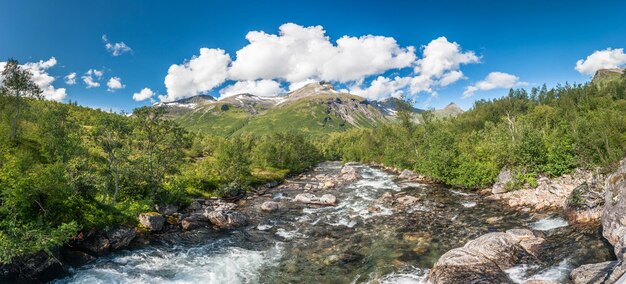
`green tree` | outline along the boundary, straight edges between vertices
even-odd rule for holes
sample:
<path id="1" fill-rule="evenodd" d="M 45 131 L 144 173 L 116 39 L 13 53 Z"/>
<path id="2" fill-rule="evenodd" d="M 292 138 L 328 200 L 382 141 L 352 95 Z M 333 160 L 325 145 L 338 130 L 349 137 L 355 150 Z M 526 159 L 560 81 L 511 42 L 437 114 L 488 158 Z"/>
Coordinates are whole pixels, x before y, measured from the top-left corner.
<path id="1" fill-rule="evenodd" d="M 107 114 L 103 113 L 98 119 L 93 129 L 92 136 L 95 142 L 101 149 L 105 153 L 107 165 L 107 170 L 114 184 L 114 192 L 111 200 L 111 204 L 115 204 L 119 192 L 120 168 L 120 161 L 126 159 L 127 151 L 127 138 L 130 132 L 130 128 L 122 116 Z M 109 179 L 107 179 L 103 194 L 102 203 L 105 203 L 109 197 Z"/>
<path id="2" fill-rule="evenodd" d="M 42 91 L 32 80 L 32 75 L 29 71 L 22 68 L 19 64 L 17 60 L 9 59 L 6 64 L 4 69 L 1 74 L 3 78 L 2 84 L 0 87 L 0 95 L 6 96 L 10 98 L 11 111 L 10 120 L 11 133 L 10 136 L 10 142 L 17 143 L 19 132 L 19 120 L 21 119 L 22 113 L 27 105 L 24 101 L 24 98 L 30 97 L 40 99 L 42 98 Z"/>

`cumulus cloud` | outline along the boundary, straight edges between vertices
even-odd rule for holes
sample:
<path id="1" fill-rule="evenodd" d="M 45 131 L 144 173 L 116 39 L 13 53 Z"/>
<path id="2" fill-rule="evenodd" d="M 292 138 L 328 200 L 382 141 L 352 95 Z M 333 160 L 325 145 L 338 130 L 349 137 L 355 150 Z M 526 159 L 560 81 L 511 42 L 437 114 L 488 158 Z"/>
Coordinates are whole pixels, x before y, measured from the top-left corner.
<path id="1" fill-rule="evenodd" d="M 207 92 L 227 81 L 236 81 L 231 85 L 226 87 L 220 92 L 222 96 L 234 94 L 240 90 L 265 94 L 279 90 L 284 83 L 291 91 L 311 82 L 324 80 L 349 86 L 349 90 L 372 99 L 376 99 L 403 94 L 415 95 L 421 92 L 434 93 L 437 88 L 448 86 L 466 77 L 460 69 L 462 65 L 480 62 L 480 58 L 472 51 L 464 51 L 458 43 L 449 41 L 444 37 L 439 37 L 422 47 L 423 58 L 418 58 L 414 46 L 401 46 L 394 38 L 374 35 L 354 36 L 343 36 L 332 42 L 322 26 L 302 26 L 291 23 L 280 25 L 278 33 L 274 34 L 261 31 L 250 31 L 246 36 L 248 44 L 235 52 L 234 60 L 221 49 L 202 48 L 199 55 L 182 64 L 175 64 L 171 66 L 165 79 L 167 95 L 159 97 L 164 101 L 170 101 Z M 396 69 L 404 76 L 379 77 Z M 380 76 L 373 80 L 369 80 L 375 76 Z M 370 82 L 368 87 L 364 82 Z"/>
<path id="2" fill-rule="evenodd" d="M 105 44 L 105 49 L 109 52 L 114 56 L 119 56 L 123 54 L 128 52 L 132 52 L 132 49 L 127 45 L 123 42 L 111 43 L 108 39 L 106 35 L 102 35 L 102 39 Z"/>
<path id="3" fill-rule="evenodd" d="M 149 99 L 152 100 L 152 97 L 156 94 L 149 88 L 143 88 L 141 91 L 133 94 L 133 100 L 138 101 L 144 101 Z"/>
<path id="4" fill-rule="evenodd" d="M 371 83 L 368 88 L 363 89 L 359 86 L 351 88 L 350 91 L 370 99 L 381 99 L 388 96 L 413 95 L 424 92 L 436 95 L 435 89 L 439 87 L 445 87 L 458 81 L 465 78 L 463 73 L 460 69 L 462 65 L 476 63 L 480 63 L 480 58 L 472 51 L 463 51 L 461 47 L 458 43 L 449 41 L 444 37 L 439 37 L 423 47 L 423 56 L 415 62 L 412 75 L 404 77 L 387 78 L 383 77 L 379 77 Z"/>
<path id="5" fill-rule="evenodd" d="M 116 77 L 111 77 L 107 83 L 108 91 L 113 92 L 116 90 L 121 89 L 125 87 L 126 86 L 122 84 L 121 79 L 122 78 Z"/>
<path id="6" fill-rule="evenodd" d="M 64 82 L 68 85 L 74 85 L 76 84 L 76 80 L 77 74 L 76 72 L 71 72 L 73 73 L 70 73 L 64 77 Z"/>
<path id="7" fill-rule="evenodd" d="M 95 88 L 100 87 L 100 83 L 99 82 L 102 78 L 104 72 L 101 70 L 93 69 L 89 69 L 81 78 L 83 81 L 87 86 L 87 88 Z"/>
<path id="8" fill-rule="evenodd" d="M 45 99 L 57 101 L 62 101 L 67 95 L 65 88 L 56 88 L 52 85 L 56 78 L 48 74 L 48 69 L 52 68 L 57 64 L 57 60 L 53 57 L 51 58 L 45 61 L 42 60 L 37 62 L 29 62 L 21 65 L 24 69 L 29 71 L 32 75 L 32 81 L 42 90 L 42 94 Z M 0 62 L 0 70 L 3 70 L 6 62 Z"/>
<path id="9" fill-rule="evenodd" d="M 191 60 L 179 65 L 175 64 L 171 65 L 165 78 L 165 85 L 167 89 L 167 95 L 158 97 L 163 101 L 171 101 L 207 92 L 223 83 L 227 79 L 228 66 L 231 61 L 230 56 L 221 49 L 200 48 L 200 56 L 193 56 Z"/>
<path id="10" fill-rule="evenodd" d="M 586 59 L 581 59 L 577 61 L 575 69 L 582 74 L 593 76 L 597 70 L 601 69 L 612 68 L 618 68 L 626 65 L 626 55 L 623 48 L 618 48 L 614 49 L 610 48 L 606 48 L 608 49 L 593 52 L 592 54 L 586 57 Z"/>
<path id="11" fill-rule="evenodd" d="M 280 83 L 273 80 L 258 80 L 256 81 L 239 81 L 234 84 L 224 88 L 220 92 L 221 98 L 244 93 L 247 93 L 258 96 L 276 96 L 284 92 L 284 89 L 282 89 Z"/>
<path id="12" fill-rule="evenodd" d="M 519 77 L 511 74 L 500 72 L 490 72 L 486 77 L 486 78 L 478 82 L 473 85 L 468 86 L 465 90 L 462 97 L 467 98 L 473 95 L 477 91 L 490 90 L 498 88 L 511 88 L 515 86 L 524 85 L 528 83 L 518 81 Z"/>
<path id="13" fill-rule="evenodd" d="M 251 31 L 245 37 L 250 43 L 236 52 L 236 59 L 233 63 L 229 73 L 231 78 L 235 80 L 277 79 L 293 83 L 301 82 L 309 79 L 345 82 L 360 80 L 367 76 L 379 74 L 391 69 L 409 67 L 416 59 L 413 47 L 400 47 L 394 38 L 388 37 L 368 35 L 359 37 L 344 36 L 338 39 L 335 44 L 331 42 L 322 26 L 316 26 L 306 27 L 291 23 L 280 25 L 278 34 L 270 34 L 260 31 Z"/>

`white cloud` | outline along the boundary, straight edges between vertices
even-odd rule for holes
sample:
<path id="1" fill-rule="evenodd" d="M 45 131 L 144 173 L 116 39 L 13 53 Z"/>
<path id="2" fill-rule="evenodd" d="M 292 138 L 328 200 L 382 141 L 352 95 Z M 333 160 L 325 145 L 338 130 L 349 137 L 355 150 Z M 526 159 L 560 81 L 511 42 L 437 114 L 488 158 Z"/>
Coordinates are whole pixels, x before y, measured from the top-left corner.
<path id="1" fill-rule="evenodd" d="M 42 90 L 42 94 L 44 98 L 48 100 L 61 101 L 67 96 L 66 89 L 64 88 L 55 88 L 52 84 L 55 80 L 54 76 L 49 75 L 47 70 L 57 64 L 56 58 L 52 57 L 46 61 L 30 62 L 20 65 L 24 69 L 28 71 L 32 74 L 32 81 Z M 6 65 L 6 62 L 0 62 L 0 71 L 4 70 L 4 66 Z M 0 84 L 3 79 L 0 74 Z"/>
<path id="2" fill-rule="evenodd" d="M 121 79 L 122 78 L 116 77 L 111 77 L 107 83 L 108 91 L 110 91 L 112 92 L 119 89 L 125 88 L 125 85 L 122 84 Z"/>
<path id="3" fill-rule="evenodd" d="M 247 93 L 258 96 L 276 96 L 282 93 L 284 93 L 284 89 L 282 89 L 280 83 L 272 80 L 259 80 L 255 81 L 239 81 L 234 84 L 224 88 L 220 92 L 221 98 L 244 93 Z"/>
<path id="4" fill-rule="evenodd" d="M 498 88 L 511 88 L 515 86 L 524 85 L 528 83 L 518 81 L 519 77 L 511 74 L 500 72 L 491 72 L 482 80 L 474 84 L 467 87 L 464 92 L 462 98 L 467 98 L 473 95 L 477 91 L 490 90 Z"/>
<path id="5" fill-rule="evenodd" d="M 118 56 L 128 52 L 132 52 L 132 49 L 127 45 L 123 42 L 111 43 L 108 39 L 106 35 L 102 35 L 102 39 L 105 44 L 105 46 L 106 50 L 110 52 L 113 56 Z"/>
<path id="6" fill-rule="evenodd" d="M 171 65 L 165 78 L 165 83 L 167 90 L 167 95 L 158 97 L 163 101 L 171 101 L 207 92 L 223 83 L 227 79 L 228 66 L 231 60 L 229 55 L 222 49 L 218 49 L 200 48 L 200 56 L 193 56 L 191 60 L 179 65 L 175 64 Z"/>
<path id="7" fill-rule="evenodd" d="M 76 84 L 76 80 L 77 74 L 76 72 L 71 72 L 73 73 L 70 73 L 64 77 L 64 80 L 67 85 L 74 85 Z"/>
<path id="8" fill-rule="evenodd" d="M 339 38 L 334 45 L 325 34 L 325 30 L 320 26 L 314 26 L 306 27 L 291 23 L 280 25 L 278 35 L 270 34 L 260 31 L 252 31 L 247 34 L 246 38 L 250 43 L 236 52 L 236 59 L 233 63 L 229 73 L 232 80 L 281 79 L 290 83 L 295 83 L 313 79 L 318 80 L 345 82 L 360 80 L 367 76 L 379 74 L 391 69 L 409 67 L 415 60 L 414 48 L 410 46 L 403 48 L 398 45 L 394 38 L 388 37 L 368 35 L 359 37 L 344 36 Z"/>
<path id="9" fill-rule="evenodd" d="M 366 35 L 358 37 L 344 36 L 332 43 L 322 26 L 312 26 L 306 27 L 291 23 L 280 25 L 278 34 L 272 34 L 261 31 L 251 31 L 245 36 L 249 43 L 237 51 L 235 60 L 231 62 L 231 57 L 220 49 L 202 48 L 199 55 L 180 65 L 175 64 L 171 66 L 165 79 L 167 95 L 158 97 L 164 101 L 170 101 L 207 92 L 229 80 L 237 81 L 232 85 L 224 88 L 220 93 L 229 95 L 241 90 L 252 90 L 259 93 L 277 91 L 284 82 L 290 91 L 311 82 L 323 80 L 347 85 L 353 91 L 369 98 L 382 98 L 404 94 L 416 95 L 421 92 L 433 93 L 437 88 L 447 86 L 465 78 L 463 73 L 460 69 L 462 65 L 480 62 L 480 58 L 472 51 L 464 51 L 458 43 L 449 41 L 442 36 L 422 47 L 423 57 L 418 59 L 414 46 L 400 46 L 393 37 Z M 379 77 L 392 70 L 400 70 L 405 76 Z M 374 76 L 379 76 L 366 87 L 363 83 Z"/>
<path id="10" fill-rule="evenodd" d="M 101 70 L 94 69 L 90 69 L 82 76 L 81 77 L 83 81 L 87 86 L 87 88 L 95 88 L 100 87 L 100 83 L 99 82 L 102 78 L 104 72 Z"/>
<path id="11" fill-rule="evenodd" d="M 624 52 L 623 48 L 618 48 L 614 49 L 610 48 L 606 48 L 608 49 L 593 52 L 592 54 L 586 57 L 586 59 L 581 59 L 577 61 L 575 69 L 582 74 L 591 76 L 595 75 L 596 71 L 600 69 L 613 68 L 618 68 L 626 65 L 626 55 Z"/>
<path id="12" fill-rule="evenodd" d="M 147 88 L 143 88 L 140 92 L 136 93 L 133 94 L 133 100 L 137 101 L 141 101 L 148 100 L 148 99 L 152 100 L 152 98 L 155 94 L 151 89 Z"/>
<path id="13" fill-rule="evenodd" d="M 396 77 L 392 79 L 383 77 L 379 77 L 371 83 L 369 87 L 362 90 L 360 86 L 351 88 L 351 91 L 355 93 L 371 99 L 383 99 L 390 96 L 398 97 L 403 94 L 408 95 L 416 95 L 423 92 L 434 94 L 437 87 L 444 87 L 465 78 L 460 68 L 462 65 L 481 62 L 479 58 L 473 51 L 463 51 L 458 43 L 454 42 L 450 42 L 444 37 L 439 37 L 423 47 L 423 57 L 415 62 L 414 70 L 414 74 L 404 77 Z"/>

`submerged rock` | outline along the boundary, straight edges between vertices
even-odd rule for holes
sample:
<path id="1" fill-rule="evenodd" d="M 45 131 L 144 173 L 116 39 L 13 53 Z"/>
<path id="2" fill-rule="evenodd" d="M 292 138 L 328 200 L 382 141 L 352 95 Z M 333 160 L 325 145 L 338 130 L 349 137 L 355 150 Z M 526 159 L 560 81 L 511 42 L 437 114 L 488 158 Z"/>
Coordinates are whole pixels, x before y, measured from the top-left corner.
<path id="1" fill-rule="evenodd" d="M 514 229 L 504 233 L 500 232 L 486 234 L 476 239 L 469 241 L 465 246 L 451 250 L 446 253 L 439 259 L 430 272 L 428 278 L 433 283 L 514 283 L 503 270 L 514 266 L 524 261 L 535 260 L 536 250 L 543 241 L 543 239 L 534 235 L 532 231 L 524 229 Z"/>
<path id="2" fill-rule="evenodd" d="M 139 221 L 143 227 L 144 227 L 151 231 L 161 231 L 165 222 L 165 218 L 160 214 L 155 212 L 150 212 L 148 213 L 144 213 L 139 216 Z"/>

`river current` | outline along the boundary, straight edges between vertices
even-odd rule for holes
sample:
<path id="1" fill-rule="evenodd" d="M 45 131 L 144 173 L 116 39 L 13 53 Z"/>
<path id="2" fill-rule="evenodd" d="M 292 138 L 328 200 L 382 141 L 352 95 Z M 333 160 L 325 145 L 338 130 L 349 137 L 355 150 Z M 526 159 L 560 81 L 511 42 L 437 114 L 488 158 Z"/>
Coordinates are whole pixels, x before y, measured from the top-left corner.
<path id="1" fill-rule="evenodd" d="M 301 191 L 285 189 L 271 191 L 263 198 L 248 199 L 240 211 L 252 218 L 251 225 L 241 229 L 220 231 L 207 229 L 175 234 L 160 238 L 141 248 L 116 252 L 99 259 L 94 263 L 73 270 L 73 275 L 54 283 L 423 283 L 428 270 L 443 253 L 485 233 L 515 228 L 527 228 L 543 232 L 546 240 L 539 264 L 530 266 L 523 265 L 514 267 L 506 271 L 514 281 L 521 283 L 527 280 L 550 280 L 567 284 L 569 271 L 579 265 L 604 261 L 612 258 L 611 247 L 606 244 L 597 230 L 587 230 L 570 226 L 561 216 L 521 213 L 476 194 L 444 186 L 404 182 L 394 175 L 377 168 L 364 165 L 355 165 L 362 178 L 352 183 L 327 191 L 337 197 L 337 205 L 332 207 L 319 207 L 302 205 L 291 200 Z M 404 207 L 376 202 L 385 193 L 412 196 L 420 199 L 416 204 Z M 259 203 L 271 199 L 281 203 L 281 209 L 275 213 L 263 213 L 258 210 Z M 312 172 L 322 174 L 340 170 L 342 164 L 333 162 L 319 164 Z"/>

